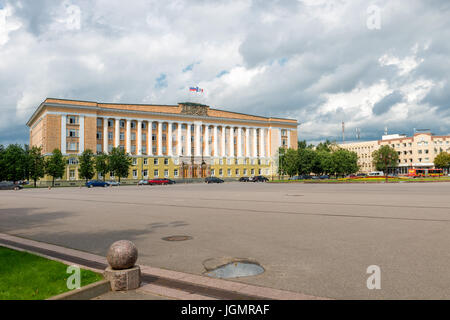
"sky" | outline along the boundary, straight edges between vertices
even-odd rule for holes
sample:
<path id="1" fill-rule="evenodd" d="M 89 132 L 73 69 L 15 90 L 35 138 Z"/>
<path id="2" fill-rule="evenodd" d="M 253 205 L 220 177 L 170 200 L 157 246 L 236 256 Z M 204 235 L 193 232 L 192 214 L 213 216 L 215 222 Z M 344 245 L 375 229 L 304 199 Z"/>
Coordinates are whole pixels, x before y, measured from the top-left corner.
<path id="1" fill-rule="evenodd" d="M 361 140 L 379 139 L 387 126 L 389 133 L 413 134 L 414 128 L 429 129 L 436 134 L 450 134 L 450 0 L 376 0 L 372 1 L 346 0 L 213 1 L 85 0 L 0 0 L 0 144 L 25 143 L 29 140 L 26 122 L 46 97 L 120 103 L 176 104 L 187 101 L 201 102 L 214 108 L 259 115 L 297 119 L 299 139 L 314 143 L 327 139 L 341 141 L 342 121 L 345 121 L 346 141 L 356 140 L 356 128 L 360 129 Z M 192 85 L 204 89 L 203 94 L 193 94 L 188 91 Z"/>

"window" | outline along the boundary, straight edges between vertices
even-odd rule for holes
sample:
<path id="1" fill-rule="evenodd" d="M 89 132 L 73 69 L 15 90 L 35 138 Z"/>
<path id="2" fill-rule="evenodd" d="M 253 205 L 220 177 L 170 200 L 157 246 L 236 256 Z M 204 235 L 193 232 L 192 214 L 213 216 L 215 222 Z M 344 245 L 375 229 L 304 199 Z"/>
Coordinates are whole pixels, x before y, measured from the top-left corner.
<path id="1" fill-rule="evenodd" d="M 124 132 L 120 132 L 120 140 L 122 141 L 126 140 L 124 138 L 125 133 L 124 135 Z"/>
<path id="2" fill-rule="evenodd" d="M 70 151 L 77 151 L 78 149 L 78 147 L 79 143 L 71 142 L 67 144 L 67 149 Z"/>
<path id="3" fill-rule="evenodd" d="M 167 140 L 166 135 L 167 134 L 162 134 L 162 141 L 166 141 Z"/>
<path id="4" fill-rule="evenodd" d="M 158 147 L 154 146 L 152 148 L 152 153 L 155 154 L 157 153 L 157 148 Z"/>
<path id="5" fill-rule="evenodd" d="M 157 124 L 158 123 L 154 122 L 152 124 L 152 129 L 157 129 Z"/>
<path id="6" fill-rule="evenodd" d="M 167 149 L 166 146 L 162 146 L 162 153 L 165 154 Z"/>
<path id="7" fill-rule="evenodd" d="M 79 131 L 76 129 L 68 129 L 67 136 L 70 137 L 79 137 Z"/>
<path id="8" fill-rule="evenodd" d="M 136 153 L 136 145 L 131 145 L 131 153 Z"/>
<path id="9" fill-rule="evenodd" d="M 157 139 L 156 134 L 152 134 L 152 141 L 156 141 Z"/>
<path id="10" fill-rule="evenodd" d="M 142 146 L 142 153 L 145 154 L 147 153 L 147 149 L 146 146 Z"/>
<path id="11" fill-rule="evenodd" d="M 178 169 L 174 169 L 174 177 L 178 177 Z"/>
<path id="12" fill-rule="evenodd" d="M 236 169 L 235 171 L 235 175 L 238 176 L 239 176 L 239 169 Z"/>
<path id="13" fill-rule="evenodd" d="M 77 158 L 69 158 L 68 163 L 70 165 L 77 165 L 78 163 L 78 162 Z"/>
<path id="14" fill-rule="evenodd" d="M 168 165 L 169 164 L 169 160 L 170 159 L 166 158 L 164 160 L 164 165 Z"/>
<path id="15" fill-rule="evenodd" d="M 211 169 L 211 176 L 215 176 L 215 169 Z"/>
<path id="16" fill-rule="evenodd" d="M 125 146 L 123 145 L 119 145 L 120 150 L 123 151 L 125 150 Z"/>
<path id="17" fill-rule="evenodd" d="M 178 165 L 179 164 L 179 160 L 180 159 L 177 158 L 173 159 L 173 161 L 174 165 Z"/>
<path id="18" fill-rule="evenodd" d="M 101 132 L 97 132 L 97 139 L 102 139 L 102 133 Z"/>
<path id="19" fill-rule="evenodd" d="M 244 168 L 243 172 L 244 176 L 247 176 L 247 172 L 248 173 L 246 168 L 245 170 Z"/>
<path id="20" fill-rule="evenodd" d="M 145 169 L 143 171 L 143 176 L 144 178 L 148 178 L 148 171 L 149 170 Z"/>
<path id="21" fill-rule="evenodd" d="M 227 175 L 230 176 L 231 176 L 231 169 L 227 169 Z"/>
<path id="22" fill-rule="evenodd" d="M 114 123 L 113 125 L 113 120 L 108 120 L 108 127 L 113 127 Z"/>
<path id="23" fill-rule="evenodd" d="M 222 165 L 223 165 L 223 159 L 221 159 L 223 158 L 219 159 L 219 164 Z"/>
<path id="24" fill-rule="evenodd" d="M 79 119 L 78 116 L 68 116 L 67 119 L 67 123 L 70 124 L 77 124 L 79 123 Z"/>
<path id="25" fill-rule="evenodd" d="M 154 165 L 158 165 L 159 163 L 159 159 L 158 158 L 154 158 Z"/>
<path id="26" fill-rule="evenodd" d="M 141 140 L 144 141 L 146 141 L 146 133 L 143 133 L 142 136 Z"/>
<path id="27" fill-rule="evenodd" d="M 132 164 L 133 166 L 137 165 L 137 158 L 133 158 L 132 160 Z"/>
<path id="28" fill-rule="evenodd" d="M 251 172 L 252 177 L 255 173 L 255 169 L 252 168 L 251 171 Z"/>
<path id="29" fill-rule="evenodd" d="M 131 133 L 131 137 L 130 135 L 131 139 L 131 141 L 135 141 L 136 139 L 136 134 L 135 133 Z"/>
<path id="30" fill-rule="evenodd" d="M 148 158 L 144 158 L 143 163 L 144 165 L 148 165 Z"/>
<path id="31" fill-rule="evenodd" d="M 222 176 L 223 176 L 223 169 L 219 169 L 219 175 Z"/>
<path id="32" fill-rule="evenodd" d="M 124 128 L 125 126 L 125 120 L 120 120 L 120 128 Z"/>
<path id="33" fill-rule="evenodd" d="M 154 177 L 159 177 L 159 172 L 156 168 L 156 170 L 154 170 Z"/>
<path id="34" fill-rule="evenodd" d="M 102 152 L 102 145 L 101 144 L 97 144 L 97 150 L 96 148 L 97 152 Z"/>
<path id="35" fill-rule="evenodd" d="M 169 172 L 166 168 L 164 171 L 164 177 L 167 178 L 169 177 Z"/>
<path id="36" fill-rule="evenodd" d="M 69 178 L 70 180 L 74 180 L 75 178 L 75 169 L 74 171 L 73 169 L 69 171 Z"/>
<path id="37" fill-rule="evenodd" d="M 262 169 L 258 169 L 258 174 L 261 175 L 262 173 Z"/>
<path id="38" fill-rule="evenodd" d="M 100 127 L 103 125 L 103 119 L 99 118 L 97 118 L 97 126 Z"/>
<path id="39" fill-rule="evenodd" d="M 133 170 L 133 178 L 136 179 L 137 177 L 137 170 Z"/>
<path id="40" fill-rule="evenodd" d="M 167 124 L 165 123 L 163 123 L 162 128 L 163 131 L 166 131 L 167 129 Z"/>
<path id="41" fill-rule="evenodd" d="M 144 122 L 142 122 L 141 127 L 142 129 L 146 129 L 146 123 Z"/>
<path id="42" fill-rule="evenodd" d="M 136 122 L 135 121 L 131 121 L 130 123 L 130 127 L 134 129 L 135 127 L 136 129 Z"/>
<path id="43" fill-rule="evenodd" d="M 113 146 L 114 145 L 110 144 L 108 146 L 108 152 L 111 152 L 113 148 Z"/>
<path id="44" fill-rule="evenodd" d="M 111 132 L 108 132 L 108 139 L 111 140 L 113 139 L 113 132 L 109 131 Z"/>

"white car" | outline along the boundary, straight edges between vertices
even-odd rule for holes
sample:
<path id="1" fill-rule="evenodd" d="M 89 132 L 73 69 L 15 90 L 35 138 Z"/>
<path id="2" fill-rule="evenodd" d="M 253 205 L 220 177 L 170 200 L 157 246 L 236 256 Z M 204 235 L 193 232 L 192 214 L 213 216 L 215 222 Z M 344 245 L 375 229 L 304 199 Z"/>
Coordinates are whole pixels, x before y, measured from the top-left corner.
<path id="1" fill-rule="evenodd" d="M 120 186 L 120 182 L 112 180 L 106 182 L 111 186 Z"/>

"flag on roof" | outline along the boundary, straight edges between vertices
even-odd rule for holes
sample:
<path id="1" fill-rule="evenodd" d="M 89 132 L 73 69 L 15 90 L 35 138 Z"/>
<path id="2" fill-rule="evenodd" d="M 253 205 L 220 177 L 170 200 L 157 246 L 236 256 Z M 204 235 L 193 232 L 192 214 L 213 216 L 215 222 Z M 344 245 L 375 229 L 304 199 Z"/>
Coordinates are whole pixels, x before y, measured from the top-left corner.
<path id="1" fill-rule="evenodd" d="M 203 93 L 203 89 L 202 89 L 198 87 L 190 87 L 190 91 L 194 92 L 198 92 Z"/>

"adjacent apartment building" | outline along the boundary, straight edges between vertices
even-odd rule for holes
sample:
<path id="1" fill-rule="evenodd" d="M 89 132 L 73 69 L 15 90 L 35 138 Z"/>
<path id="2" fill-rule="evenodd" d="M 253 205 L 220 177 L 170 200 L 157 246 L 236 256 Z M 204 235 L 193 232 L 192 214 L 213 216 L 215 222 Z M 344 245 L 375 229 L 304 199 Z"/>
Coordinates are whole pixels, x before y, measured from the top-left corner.
<path id="1" fill-rule="evenodd" d="M 68 163 L 63 180 L 79 180 L 78 171 L 78 157 L 84 150 L 89 149 L 96 153 L 108 153 L 115 147 L 123 148 L 132 158 L 132 165 L 128 179 L 166 178 L 199 178 L 209 176 L 229 178 L 260 175 L 269 176 L 277 172 L 277 152 L 280 147 L 297 148 L 297 120 L 257 116 L 215 109 L 208 106 L 194 103 L 180 103 L 176 105 L 155 105 L 100 103 L 88 101 L 66 100 L 49 98 L 42 102 L 27 123 L 30 131 L 30 146 L 40 146 L 45 155 L 50 155 L 55 148 L 60 149 Z M 110 172 L 105 179 L 114 179 L 114 173 Z"/>
<path id="2" fill-rule="evenodd" d="M 399 135 L 401 134 L 384 135 L 381 140 L 368 141 L 364 142 L 352 142 L 338 145 L 342 148 L 358 153 L 360 172 L 367 173 L 375 170 L 373 163 L 372 152 L 376 150 L 381 146 L 388 145 L 395 149 L 399 156 L 397 173 L 402 174 L 408 174 L 408 169 L 417 168 L 434 168 L 434 159 L 440 152 L 450 152 L 450 135 L 440 136 L 434 135 L 430 132 L 416 132 L 413 136 Z"/>

